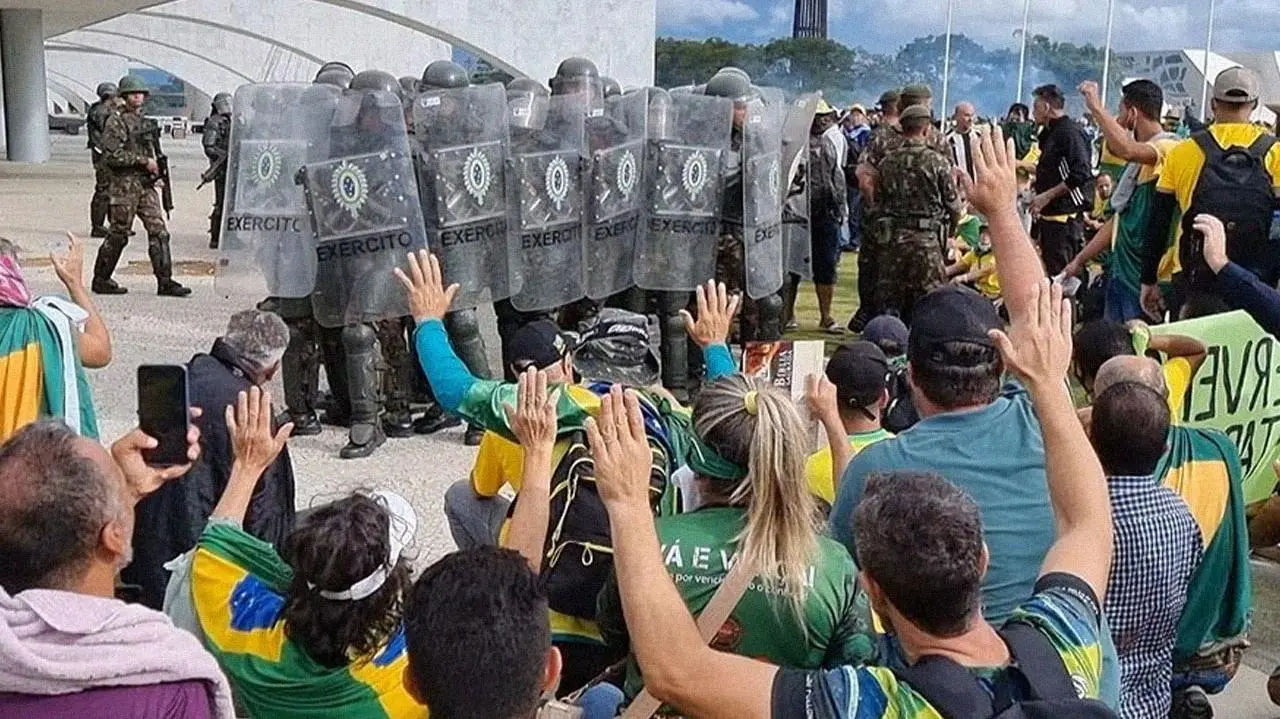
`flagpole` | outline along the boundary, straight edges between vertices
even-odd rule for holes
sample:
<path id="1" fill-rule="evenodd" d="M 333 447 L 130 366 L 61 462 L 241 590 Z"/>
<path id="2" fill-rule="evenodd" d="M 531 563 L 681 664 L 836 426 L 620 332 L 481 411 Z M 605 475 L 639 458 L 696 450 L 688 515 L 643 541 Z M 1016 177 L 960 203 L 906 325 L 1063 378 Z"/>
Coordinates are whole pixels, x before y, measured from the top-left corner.
<path id="1" fill-rule="evenodd" d="M 1101 101 L 1103 106 L 1106 107 L 1109 84 L 1109 75 L 1112 51 L 1113 29 L 1113 24 L 1115 4 L 1115 0 L 1109 0 L 1106 30 L 1106 36 L 1101 87 Z"/>
<path id="2" fill-rule="evenodd" d="M 945 127 L 945 118 L 948 112 L 948 98 L 950 63 L 950 57 L 953 23 L 954 0 L 948 0 L 946 32 L 944 48 L 944 61 L 942 85 L 940 115 L 944 118 L 943 122 Z"/>
<path id="3" fill-rule="evenodd" d="M 1208 26 L 1205 45 L 1205 54 L 1203 64 L 1203 78 L 1202 93 L 1200 105 L 1200 121 L 1205 122 L 1207 115 L 1208 92 L 1211 80 L 1209 76 L 1209 61 L 1212 45 L 1216 6 L 1216 0 L 1210 0 L 1209 9 Z"/>
<path id="4" fill-rule="evenodd" d="M 1025 63 L 1028 39 L 1029 21 L 1029 16 L 1031 0 L 1024 0 L 1024 7 L 1021 36 L 1021 44 L 1019 58 L 1017 86 L 1017 96 L 1016 101 L 1021 102 L 1023 98 Z"/>

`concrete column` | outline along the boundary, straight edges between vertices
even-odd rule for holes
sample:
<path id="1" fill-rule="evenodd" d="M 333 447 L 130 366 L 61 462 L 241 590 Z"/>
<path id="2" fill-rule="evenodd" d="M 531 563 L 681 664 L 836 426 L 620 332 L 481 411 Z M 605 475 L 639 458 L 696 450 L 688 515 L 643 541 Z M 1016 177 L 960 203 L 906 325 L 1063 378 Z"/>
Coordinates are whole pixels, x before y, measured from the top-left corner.
<path id="1" fill-rule="evenodd" d="M 8 160 L 43 163 L 50 159 L 50 148 L 42 11 L 37 9 L 0 9 L 0 54 L 2 61 L 6 148 Z"/>

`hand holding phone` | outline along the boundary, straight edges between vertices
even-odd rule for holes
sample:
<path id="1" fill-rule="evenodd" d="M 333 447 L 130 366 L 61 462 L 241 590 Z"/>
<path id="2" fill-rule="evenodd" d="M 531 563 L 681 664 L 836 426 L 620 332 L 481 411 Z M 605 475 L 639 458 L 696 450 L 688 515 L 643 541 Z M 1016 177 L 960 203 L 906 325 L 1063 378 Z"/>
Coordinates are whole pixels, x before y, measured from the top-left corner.
<path id="1" fill-rule="evenodd" d="M 191 417 L 186 367 L 179 365 L 142 365 L 137 369 L 138 389 L 138 409 L 139 427 L 144 433 L 157 441 L 157 446 L 142 453 L 146 461 L 151 466 L 175 466 L 189 463 L 187 438 Z"/>

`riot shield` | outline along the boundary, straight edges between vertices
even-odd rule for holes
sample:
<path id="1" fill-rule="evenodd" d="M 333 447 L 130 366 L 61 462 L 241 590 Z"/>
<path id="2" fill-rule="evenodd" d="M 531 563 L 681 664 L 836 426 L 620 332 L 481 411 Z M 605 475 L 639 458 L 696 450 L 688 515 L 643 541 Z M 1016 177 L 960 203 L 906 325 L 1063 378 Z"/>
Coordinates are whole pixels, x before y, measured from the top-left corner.
<path id="1" fill-rule="evenodd" d="M 541 129 L 521 135 L 512 145 L 511 169 L 508 175 L 511 215 L 509 248 L 512 303 L 517 310 L 532 312 L 552 310 L 585 297 L 583 265 L 583 133 L 588 96 L 580 95 L 550 96 L 546 122 Z"/>
<path id="2" fill-rule="evenodd" d="M 746 273 L 745 289 L 749 298 L 758 299 L 773 294 L 781 288 L 784 280 L 783 263 L 783 240 L 781 226 L 784 187 L 781 163 L 783 117 L 785 106 L 767 103 L 757 99 L 747 102 L 743 128 L 741 169 L 742 173 L 744 262 Z"/>
<path id="3" fill-rule="evenodd" d="M 665 291 L 688 291 L 714 277 L 720 224 L 719 218 L 725 190 L 722 166 L 730 147 L 733 105 L 730 99 L 690 93 L 671 93 L 669 100 L 654 93 L 651 103 L 652 112 L 649 125 L 648 180 L 645 228 L 638 242 L 635 276 L 636 284 L 645 289 Z"/>
<path id="4" fill-rule="evenodd" d="M 408 315 L 407 298 L 392 269 L 407 269 L 407 254 L 426 248 L 426 239 L 402 105 L 396 97 L 383 91 L 343 91 L 325 131 L 328 139 L 324 158 L 311 158 L 304 167 L 301 178 L 311 219 L 318 275 L 312 301 L 316 317 L 322 326 L 337 327 Z"/>
<path id="5" fill-rule="evenodd" d="M 585 138 L 591 159 L 585 243 L 585 294 L 593 300 L 602 300 L 632 287 L 636 242 L 640 234 L 644 187 L 644 157 L 648 108 L 648 89 L 639 89 L 605 100 L 604 114 L 586 119 Z"/>
<path id="6" fill-rule="evenodd" d="M 295 178 L 313 147 L 304 107 L 331 108 L 338 92 L 334 87 L 296 83 L 243 85 L 236 91 L 229 145 L 219 263 L 215 281 L 219 294 L 256 301 L 268 296 L 291 298 L 309 297 L 315 286 L 316 264 L 305 197 Z"/>
<path id="7" fill-rule="evenodd" d="M 413 111 L 419 189 L 428 242 L 433 253 L 440 258 L 445 283 L 457 283 L 462 288 L 454 301 L 454 309 L 471 308 L 509 296 L 507 241 L 508 210 L 505 177 L 508 136 L 507 100 L 504 87 L 497 83 L 480 86 L 429 91 L 417 97 Z"/>
<path id="8" fill-rule="evenodd" d="M 787 192 L 782 209 L 782 223 L 784 242 L 784 267 L 786 271 L 808 279 L 812 278 L 812 257 L 808 174 L 810 133 L 815 113 L 820 97 L 812 93 L 801 96 L 788 105 L 782 133 L 782 166 L 785 170 Z"/>

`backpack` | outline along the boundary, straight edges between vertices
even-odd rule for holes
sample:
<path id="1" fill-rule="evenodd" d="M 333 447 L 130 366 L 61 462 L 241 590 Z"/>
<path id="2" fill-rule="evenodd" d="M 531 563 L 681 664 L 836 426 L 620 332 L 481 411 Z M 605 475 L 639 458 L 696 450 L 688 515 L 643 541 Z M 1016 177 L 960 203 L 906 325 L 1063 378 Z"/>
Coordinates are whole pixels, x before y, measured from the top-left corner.
<path id="1" fill-rule="evenodd" d="M 913 402 L 911 390 L 907 378 L 907 371 L 905 361 L 899 363 L 891 361 L 891 375 L 889 385 L 890 401 L 883 414 L 882 425 L 886 431 L 898 434 L 917 424 L 921 420 Z"/>
<path id="2" fill-rule="evenodd" d="M 596 599 L 612 571 L 613 553 L 608 515 L 596 485 L 593 462 L 584 430 L 578 429 L 561 436 L 557 463 L 552 475 L 548 531 L 544 544 L 543 565 L 539 576 L 547 594 L 550 608 L 558 613 L 593 621 L 597 614 Z M 642 402 L 646 417 L 646 426 L 655 461 L 650 478 L 651 507 L 657 512 L 668 486 L 667 458 L 671 457 L 657 421 L 658 410 L 648 402 Z M 508 517 L 513 516 L 518 495 L 508 511 Z"/>
<path id="3" fill-rule="evenodd" d="M 925 656 L 910 667 L 893 669 L 895 676 L 925 698 L 945 719 L 1057 719 L 1065 716 L 1074 719 L 1116 719 L 1118 715 L 1100 701 L 1081 698 L 1062 660 L 1045 635 L 1027 622 L 1014 620 L 1006 623 L 998 632 L 1009 648 L 1014 662 L 1005 670 L 1004 679 L 996 684 L 994 697 L 983 686 L 978 678 L 953 660 L 935 655 Z"/>
<path id="4" fill-rule="evenodd" d="M 1180 262 L 1195 289 L 1204 289 L 1214 283 L 1203 256 L 1203 238 L 1191 228 L 1196 216 L 1208 213 L 1222 220 L 1226 229 L 1227 253 L 1231 260 L 1251 271 L 1268 284 L 1274 284 L 1277 264 L 1268 244 L 1273 214 L 1277 206 L 1272 179 L 1267 170 L 1266 157 L 1276 142 L 1276 137 L 1263 133 L 1248 149 L 1236 146 L 1224 149 L 1207 129 L 1193 134 L 1191 138 L 1202 150 L 1205 161 L 1188 208 L 1182 218 L 1183 239 L 1180 246 Z"/>

